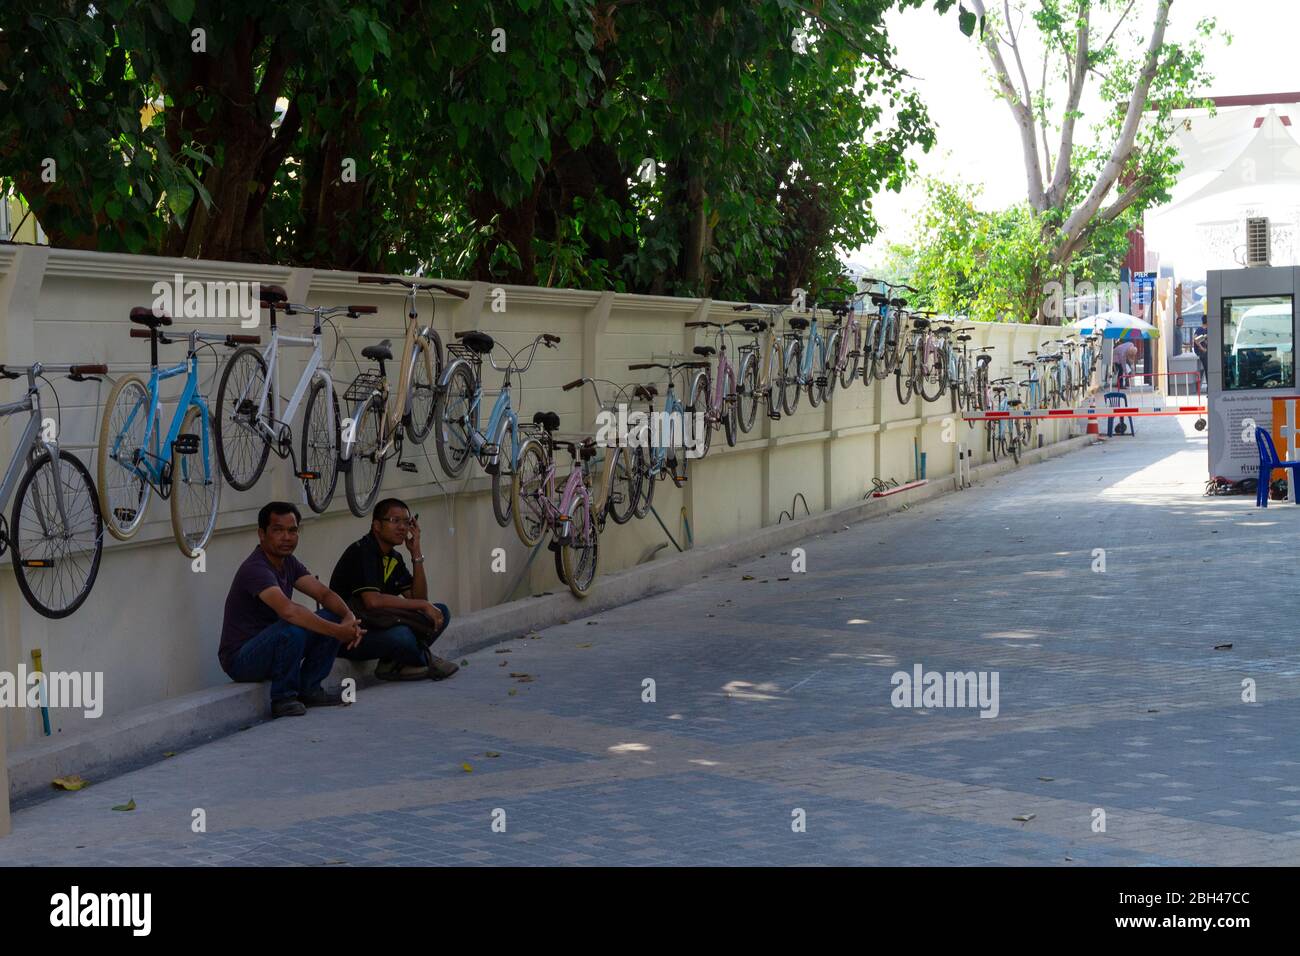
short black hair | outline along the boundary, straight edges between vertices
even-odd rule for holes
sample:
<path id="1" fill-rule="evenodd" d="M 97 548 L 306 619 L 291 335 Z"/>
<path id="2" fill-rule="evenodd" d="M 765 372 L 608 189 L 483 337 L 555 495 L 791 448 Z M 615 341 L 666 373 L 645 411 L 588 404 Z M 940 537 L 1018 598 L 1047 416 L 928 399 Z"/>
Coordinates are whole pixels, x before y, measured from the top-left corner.
<path id="1" fill-rule="evenodd" d="M 404 509 L 410 514 L 410 508 L 408 503 L 393 497 L 383 499 L 376 504 L 372 513 L 372 521 L 384 519 L 387 515 L 389 510 L 394 507 L 400 507 Z"/>
<path id="2" fill-rule="evenodd" d="M 301 522 L 301 514 L 298 508 L 292 503 L 280 501 L 272 501 L 262 507 L 258 514 L 258 528 L 264 531 L 269 528 L 271 517 L 277 515 L 292 514 L 299 523 Z"/>

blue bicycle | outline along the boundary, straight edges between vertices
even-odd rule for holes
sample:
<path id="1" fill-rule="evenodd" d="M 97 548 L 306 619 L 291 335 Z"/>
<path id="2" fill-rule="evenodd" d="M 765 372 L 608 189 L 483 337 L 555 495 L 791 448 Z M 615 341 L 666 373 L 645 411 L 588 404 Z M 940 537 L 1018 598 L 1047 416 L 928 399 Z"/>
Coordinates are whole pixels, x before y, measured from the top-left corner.
<path id="1" fill-rule="evenodd" d="M 791 318 L 787 320 L 786 345 L 784 353 L 784 367 L 786 371 L 782 387 L 782 407 L 786 415 L 794 415 L 797 409 L 801 390 L 806 387 L 810 405 L 815 409 L 834 390 L 835 378 L 826 371 L 834 365 L 834 356 L 838 355 L 840 328 L 837 322 L 831 325 L 828 338 L 823 338 L 818 323 L 817 309 L 814 305 L 811 320 L 803 318 Z M 802 335 L 807 330 L 807 346 L 806 352 Z"/>
<path id="2" fill-rule="evenodd" d="M 704 431 L 708 426 L 704 419 L 705 407 L 696 408 L 682 404 L 676 393 L 674 379 L 676 374 L 709 367 L 709 362 L 695 360 L 681 361 L 671 358 L 665 363 L 640 363 L 628 365 L 629 370 L 661 369 L 667 371 L 667 385 L 662 409 L 656 412 L 652 406 L 659 390 L 652 384 L 633 385 L 633 397 L 647 403 L 648 423 L 634 435 L 629 435 L 629 443 L 633 449 L 631 496 L 636 503 L 633 512 L 638 519 L 645 517 L 651 510 L 656 482 L 670 478 L 676 487 L 682 487 L 688 479 L 688 446 L 703 449 Z"/>
<path id="3" fill-rule="evenodd" d="M 260 343 L 260 336 L 201 333 L 192 329 L 183 337 L 171 338 L 161 329 L 172 324 L 171 318 L 140 306 L 130 312 L 130 321 L 147 328 L 130 330 L 130 337 L 150 339 L 151 359 L 148 385 L 135 375 L 124 376 L 114 384 L 103 412 L 98 448 L 98 490 L 104 522 L 115 539 L 128 540 L 139 531 L 153 490 L 171 501 L 172 526 L 177 545 L 186 557 L 197 557 L 215 530 L 220 496 L 220 472 L 214 444 L 215 435 L 208 406 L 199 388 L 199 342 L 223 344 L 228 347 Z M 183 375 L 186 381 L 165 434 L 161 426 L 161 381 Z M 169 368 L 158 368 L 158 346 L 182 343 L 188 343 L 187 359 Z"/>
<path id="4" fill-rule="evenodd" d="M 492 501 L 495 518 L 502 528 L 512 523 L 512 510 L 514 474 L 519 464 L 520 438 L 518 417 L 511 403 L 511 376 L 522 375 L 531 365 L 539 345 L 554 349 L 561 341 L 558 336 L 543 333 L 534 339 L 526 362 L 521 365 L 517 359 L 524 349 L 512 354 L 506 365 L 498 365 L 491 354 L 497 344 L 490 334 L 475 330 L 455 333 L 458 342 L 448 344 L 449 363 L 438 383 L 434 415 L 437 454 L 444 471 L 452 478 L 458 477 L 473 456 L 492 478 Z M 484 391 L 482 385 L 482 361 L 485 354 L 493 369 L 504 374 L 503 383 L 491 410 L 485 430 L 479 427 Z"/>

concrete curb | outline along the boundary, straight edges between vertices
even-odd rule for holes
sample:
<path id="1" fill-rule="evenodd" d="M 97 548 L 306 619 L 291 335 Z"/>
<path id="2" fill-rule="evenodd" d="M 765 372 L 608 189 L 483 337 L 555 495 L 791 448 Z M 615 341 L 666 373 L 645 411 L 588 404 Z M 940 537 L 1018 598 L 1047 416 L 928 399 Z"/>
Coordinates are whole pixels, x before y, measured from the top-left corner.
<path id="1" fill-rule="evenodd" d="M 539 629 L 585 617 L 699 580 L 701 575 L 848 525 L 886 515 L 954 491 L 955 477 L 947 476 L 882 499 L 867 499 L 812 516 L 764 528 L 730 541 L 695 549 L 601 577 L 592 596 L 579 602 L 566 591 L 511 602 L 454 619 L 446 641 L 437 645 L 443 657 L 456 658 Z M 264 684 L 233 684 L 202 690 L 142 708 L 103 723 L 93 731 L 54 743 L 10 752 L 8 760 L 10 799 L 28 804 L 55 794 L 50 785 L 53 778 L 76 773 L 95 783 L 163 759 L 163 753 L 199 745 L 269 718 L 269 698 Z M 1089 437 L 1080 435 L 1022 455 L 1022 464 L 1033 464 L 1092 444 Z M 353 676 L 360 686 L 375 683 L 371 666 L 339 661 L 331 675 L 334 680 Z M 1016 470 L 1015 462 L 1004 460 L 971 468 L 972 483 Z"/>

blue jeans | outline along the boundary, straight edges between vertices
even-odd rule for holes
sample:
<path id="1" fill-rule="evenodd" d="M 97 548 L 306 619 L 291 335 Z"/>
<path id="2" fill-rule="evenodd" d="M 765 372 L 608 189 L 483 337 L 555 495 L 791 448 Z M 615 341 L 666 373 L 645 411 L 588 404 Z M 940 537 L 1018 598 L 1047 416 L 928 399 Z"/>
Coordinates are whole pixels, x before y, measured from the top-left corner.
<path id="1" fill-rule="evenodd" d="M 300 693 L 317 690 L 332 668 L 337 653 L 343 645 L 335 639 L 280 620 L 243 644 L 232 658 L 226 672 L 235 682 L 256 682 L 271 680 L 271 701 L 296 698 Z M 332 612 L 322 609 L 315 612 L 319 618 L 335 623 L 341 619 Z"/>
<path id="2" fill-rule="evenodd" d="M 374 659 L 392 661 L 400 665 L 423 666 L 427 663 L 424 650 L 425 646 L 416 636 L 415 632 L 405 624 L 391 628 L 368 630 L 357 647 L 351 650 L 340 649 L 339 656 L 352 661 L 366 661 Z M 434 640 L 444 632 L 450 621 L 450 610 L 445 604 L 433 603 L 442 615 L 443 623 L 437 630 Z"/>

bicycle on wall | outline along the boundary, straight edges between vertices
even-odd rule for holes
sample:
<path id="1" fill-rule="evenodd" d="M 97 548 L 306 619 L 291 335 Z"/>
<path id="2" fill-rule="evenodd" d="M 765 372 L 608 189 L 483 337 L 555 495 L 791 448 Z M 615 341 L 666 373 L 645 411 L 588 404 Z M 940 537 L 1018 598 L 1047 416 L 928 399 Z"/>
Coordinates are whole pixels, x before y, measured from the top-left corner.
<path id="1" fill-rule="evenodd" d="M 561 423 L 555 412 L 537 412 L 533 421 L 541 430 L 541 437 L 527 437 L 520 449 L 519 464 L 512 477 L 513 513 L 517 532 L 526 546 L 536 546 L 548 530 L 551 535 L 551 548 L 554 553 L 557 575 L 576 597 L 583 598 L 589 594 L 596 575 L 600 537 L 587 464 L 597 455 L 595 441 L 589 437 L 579 442 L 556 439 L 554 433 Z M 557 486 L 556 449 L 566 450 L 572 458 L 571 472 L 562 487 Z"/>
<path id="2" fill-rule="evenodd" d="M 782 390 L 782 407 L 786 415 L 794 415 L 798 407 L 801 391 L 806 389 L 810 406 L 816 409 L 833 389 L 833 383 L 828 377 L 829 357 L 835 350 L 838 340 L 838 327 L 833 326 L 829 338 L 824 338 L 818 323 L 818 309 L 814 304 L 810 318 L 794 317 L 788 319 L 783 364 L 785 372 Z M 803 335 L 807 331 L 806 351 Z"/>
<path id="3" fill-rule="evenodd" d="M 469 293 L 438 283 L 425 283 L 394 277 L 359 276 L 359 284 L 401 285 L 406 288 L 406 329 L 397 388 L 390 390 L 385 365 L 394 359 L 391 339 L 361 349 L 363 357 L 377 364 L 377 370 L 361 370 L 344 393 L 349 413 L 341 436 L 339 468 L 344 474 L 345 491 L 351 512 L 365 518 L 378 492 L 387 460 L 397 456 L 397 469 L 414 474 L 417 465 L 400 459 L 405 436 L 420 444 L 432 429 L 439 382 L 443 372 L 444 353 L 440 337 L 431 325 L 421 325 L 417 307 L 418 292 L 427 291 L 436 308 L 435 290 L 466 300 Z"/>
<path id="4" fill-rule="evenodd" d="M 46 432 L 38 380 L 43 381 L 59 401 L 45 373 L 65 372 L 73 382 L 100 381 L 92 376 L 108 374 L 105 364 L 45 365 L 38 363 L 19 369 L 0 365 L 0 380 L 28 379 L 24 398 L 0 405 L 0 419 L 27 413 L 29 418 L 0 481 L 0 556 L 11 550 L 16 583 L 28 604 L 45 618 L 58 619 L 71 615 L 84 603 L 95 583 L 102 553 L 103 524 L 96 486 L 82 460 L 59 446 L 57 435 Z M 8 525 L 2 512 L 12 497 L 13 507 Z"/>
<path id="5" fill-rule="evenodd" d="M 282 287 L 261 286 L 262 306 L 268 310 L 270 342 L 262 349 L 242 345 L 226 362 L 220 378 L 213 424 L 217 439 L 218 459 L 226 482 L 237 491 L 247 491 L 260 479 L 273 448 L 280 459 L 295 458 L 291 424 L 306 397 L 299 456 L 294 460 L 294 474 L 303 484 L 309 507 L 319 514 L 331 503 L 337 483 L 341 415 L 328 363 L 322 352 L 322 325 L 341 312 L 351 318 L 378 312 L 375 306 L 350 305 L 326 307 L 290 304 Z M 283 411 L 278 388 L 281 347 L 311 348 L 311 354 Z M 287 316 L 304 313 L 314 316 L 311 337 L 281 335 L 276 316 L 278 310 Z"/>
<path id="6" fill-rule="evenodd" d="M 593 512 L 596 516 L 597 530 L 603 532 L 608 517 L 618 524 L 625 524 L 635 516 L 637 504 L 636 455 L 643 450 L 619 442 L 617 438 L 613 443 L 599 441 L 598 435 L 595 444 L 598 455 L 603 448 L 605 454 L 590 462 L 591 469 L 598 470 L 600 477 L 598 486 L 588 477 L 588 484 L 593 496 Z M 563 385 L 563 391 L 571 391 L 589 383 L 595 397 L 597 406 L 600 411 L 616 415 L 619 405 L 626 407 L 626 394 L 629 386 L 619 386 L 612 382 L 585 377 Z M 607 403 L 602 400 L 599 390 L 600 383 L 616 389 L 615 399 Z"/>
<path id="7" fill-rule="evenodd" d="M 667 385 L 662 409 L 656 413 L 652 405 L 659 392 L 653 384 L 633 385 L 634 397 L 647 402 L 651 422 L 658 422 L 658 427 L 650 426 L 638 439 L 634 459 L 635 489 L 633 493 L 635 517 L 644 518 L 651 510 L 656 482 L 670 478 L 676 487 L 683 487 L 688 479 L 688 457 L 685 445 L 687 416 L 690 416 L 692 437 L 697 444 L 702 441 L 702 436 L 694 433 L 697 409 L 683 405 L 676 394 L 675 376 L 687 374 L 691 369 L 708 368 L 708 362 L 692 361 L 678 361 L 676 356 L 665 362 L 639 363 L 628 365 L 629 370 L 663 369 L 667 374 Z"/>
<path id="8" fill-rule="evenodd" d="M 689 392 L 689 406 L 704 413 L 703 457 L 707 455 L 711 445 L 712 432 L 721 424 L 729 447 L 735 447 L 738 434 L 738 402 L 736 373 L 728 358 L 727 350 L 728 328 L 732 323 L 719 323 L 707 321 L 693 321 L 685 323 L 686 328 L 708 328 L 714 330 L 715 346 L 695 346 L 693 352 L 705 360 L 706 364 L 694 377 Z M 707 362 L 716 354 L 717 360 L 716 380 L 711 382 L 712 376 Z"/>
<path id="9" fill-rule="evenodd" d="M 918 295 L 918 290 L 903 283 L 895 284 L 872 278 L 864 278 L 862 282 L 883 287 L 884 293 L 870 292 L 866 293 L 877 310 L 868 326 L 864 350 L 863 375 L 864 381 L 884 379 L 898 368 L 903 358 L 904 334 L 907 300 L 894 294 L 901 289 Z"/>
<path id="10" fill-rule="evenodd" d="M 472 456 L 492 478 L 492 499 L 494 515 L 500 527 L 506 527 L 512 521 L 513 475 L 520 461 L 521 445 L 518 417 L 511 400 L 512 375 L 522 375 L 532 366 L 538 347 L 556 348 L 561 340 L 559 336 L 544 333 L 534 338 L 526 361 L 521 364 L 518 359 L 524 348 L 512 353 L 502 347 L 509 357 L 505 365 L 498 365 L 492 354 L 498 344 L 489 334 L 479 331 L 456 332 L 459 342 L 448 346 L 451 359 L 441 384 L 435 408 L 437 454 L 444 470 L 452 479 L 460 476 Z M 503 382 L 491 409 L 485 429 L 479 427 L 484 395 L 482 380 L 482 358 L 486 355 L 493 369 L 504 374 Z"/>
<path id="11" fill-rule="evenodd" d="M 739 346 L 739 372 L 737 376 L 737 425 L 742 433 L 749 433 L 756 419 L 759 399 L 765 403 L 768 417 L 774 421 L 781 418 L 780 397 L 783 384 L 784 360 L 778 328 L 781 316 L 790 306 L 760 306 L 745 304 L 733 306 L 733 311 L 762 311 L 767 315 L 767 319 L 743 318 L 737 321 L 746 332 L 753 336 L 753 341 Z"/>

